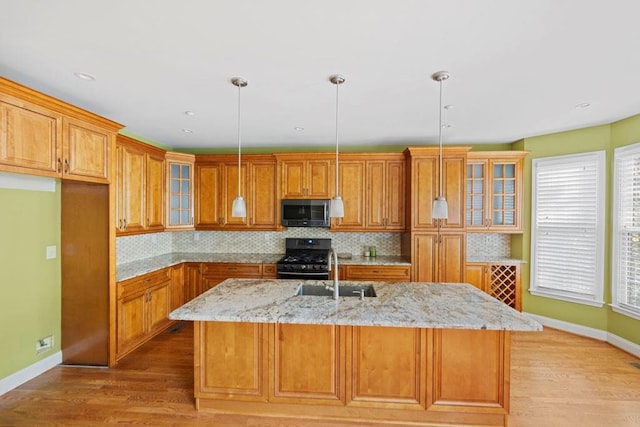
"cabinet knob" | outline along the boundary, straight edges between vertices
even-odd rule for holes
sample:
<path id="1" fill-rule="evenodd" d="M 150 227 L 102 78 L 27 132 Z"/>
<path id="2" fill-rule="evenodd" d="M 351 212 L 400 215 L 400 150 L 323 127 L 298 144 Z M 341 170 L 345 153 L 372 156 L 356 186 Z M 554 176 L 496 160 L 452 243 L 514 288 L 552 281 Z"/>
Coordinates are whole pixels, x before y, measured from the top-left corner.
<path id="1" fill-rule="evenodd" d="M 64 162 L 65 165 L 64 169 L 64 173 L 69 173 L 69 163 L 68 159 L 65 159 Z"/>

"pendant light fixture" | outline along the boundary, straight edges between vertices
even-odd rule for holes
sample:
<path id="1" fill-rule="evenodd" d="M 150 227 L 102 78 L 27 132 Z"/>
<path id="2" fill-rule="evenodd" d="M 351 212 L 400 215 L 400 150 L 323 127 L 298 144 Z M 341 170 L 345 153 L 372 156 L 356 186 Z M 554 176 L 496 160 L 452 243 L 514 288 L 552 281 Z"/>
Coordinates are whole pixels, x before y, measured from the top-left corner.
<path id="1" fill-rule="evenodd" d="M 434 200 L 432 208 L 432 219 L 443 220 L 448 218 L 448 207 L 447 202 L 443 194 L 443 161 L 442 138 L 442 86 L 443 86 L 442 82 L 450 77 L 449 73 L 446 71 L 438 71 L 431 76 L 433 80 L 439 82 L 439 151 L 439 196 Z"/>
<path id="2" fill-rule="evenodd" d="M 237 129 L 238 140 L 238 196 L 234 199 L 232 207 L 232 217 L 246 217 L 246 204 L 244 199 L 241 194 L 241 88 L 247 86 L 248 82 L 244 79 L 240 77 L 236 77 L 231 80 L 233 84 L 238 87 L 238 131 Z"/>
<path id="3" fill-rule="evenodd" d="M 344 206 L 343 201 L 339 193 L 339 165 L 338 161 L 339 143 L 338 133 L 339 101 L 339 85 L 345 82 L 344 76 L 338 74 L 330 76 L 330 82 L 336 85 L 336 106 L 335 110 L 336 114 L 336 149 L 335 172 L 335 196 L 332 198 L 330 206 L 330 217 L 336 218 L 340 218 L 344 217 Z"/>

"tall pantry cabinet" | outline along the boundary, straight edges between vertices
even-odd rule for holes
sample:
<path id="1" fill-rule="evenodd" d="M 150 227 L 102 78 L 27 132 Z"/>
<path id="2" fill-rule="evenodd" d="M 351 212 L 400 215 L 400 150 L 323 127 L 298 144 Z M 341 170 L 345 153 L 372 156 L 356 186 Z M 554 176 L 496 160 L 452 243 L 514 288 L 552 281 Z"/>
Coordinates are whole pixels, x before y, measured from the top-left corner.
<path id="1" fill-rule="evenodd" d="M 433 202 L 440 192 L 440 160 L 438 147 L 410 147 L 405 150 L 406 162 L 406 195 L 407 205 L 406 218 L 407 230 L 402 236 L 402 254 L 410 259 L 413 267 L 412 281 L 443 282 L 464 282 L 466 249 L 465 195 L 464 189 L 468 147 L 459 147 L 443 148 L 442 168 L 443 194 L 448 204 L 448 218 L 444 220 L 433 219 L 431 214 Z"/>

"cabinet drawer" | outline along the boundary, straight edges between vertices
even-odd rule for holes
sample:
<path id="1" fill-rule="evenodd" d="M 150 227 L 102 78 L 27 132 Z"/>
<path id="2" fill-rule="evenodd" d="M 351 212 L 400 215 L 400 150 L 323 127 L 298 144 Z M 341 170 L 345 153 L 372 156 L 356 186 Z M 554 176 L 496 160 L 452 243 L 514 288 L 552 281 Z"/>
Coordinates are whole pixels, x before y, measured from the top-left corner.
<path id="1" fill-rule="evenodd" d="M 262 277 L 262 264 L 238 263 L 203 263 L 202 275 L 227 278 L 231 277 L 238 278 L 245 278 Z"/>
<path id="2" fill-rule="evenodd" d="M 346 280 L 374 280 L 378 281 L 393 280 L 406 281 L 410 280 L 410 266 L 381 266 L 359 265 L 345 265 L 346 273 Z"/>
<path id="3" fill-rule="evenodd" d="M 154 272 L 122 281 L 117 283 L 117 298 L 120 299 L 129 297 L 138 293 L 144 293 L 147 289 L 165 281 L 170 280 L 170 268 L 166 268 Z"/>
<path id="4" fill-rule="evenodd" d="M 275 264 L 262 264 L 262 277 L 265 278 L 276 278 L 277 276 L 277 265 Z"/>

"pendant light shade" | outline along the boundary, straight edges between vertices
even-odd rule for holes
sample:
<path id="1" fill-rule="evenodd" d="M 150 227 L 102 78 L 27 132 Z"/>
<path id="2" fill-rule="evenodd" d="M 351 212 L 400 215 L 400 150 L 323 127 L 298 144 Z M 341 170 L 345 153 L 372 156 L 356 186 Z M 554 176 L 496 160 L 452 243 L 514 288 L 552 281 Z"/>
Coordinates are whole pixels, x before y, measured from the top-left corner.
<path id="1" fill-rule="evenodd" d="M 434 201 L 432 207 L 432 218 L 441 220 L 448 218 L 448 205 L 443 193 L 443 163 L 442 140 L 442 108 L 443 110 L 442 101 L 442 82 L 450 77 L 449 73 L 446 71 L 440 71 L 435 73 L 431 76 L 433 80 L 439 82 L 439 159 L 439 195 Z"/>
<path id="2" fill-rule="evenodd" d="M 238 195 L 234 200 L 232 206 L 232 210 L 231 217 L 246 217 L 247 215 L 246 204 L 244 199 L 241 194 L 241 88 L 245 87 L 249 84 L 245 79 L 238 77 L 232 79 L 233 84 L 238 87 L 238 129 L 237 131 L 238 139 Z"/>
<path id="3" fill-rule="evenodd" d="M 335 218 L 340 218 L 344 217 L 344 206 L 343 201 L 339 193 L 339 165 L 338 161 L 339 145 L 338 119 L 339 115 L 339 85 L 345 82 L 344 76 L 340 75 L 332 75 L 330 78 L 331 83 L 336 84 L 336 106 L 335 110 L 336 114 L 336 149 L 335 172 L 335 196 L 332 198 L 330 206 L 330 217 Z"/>

